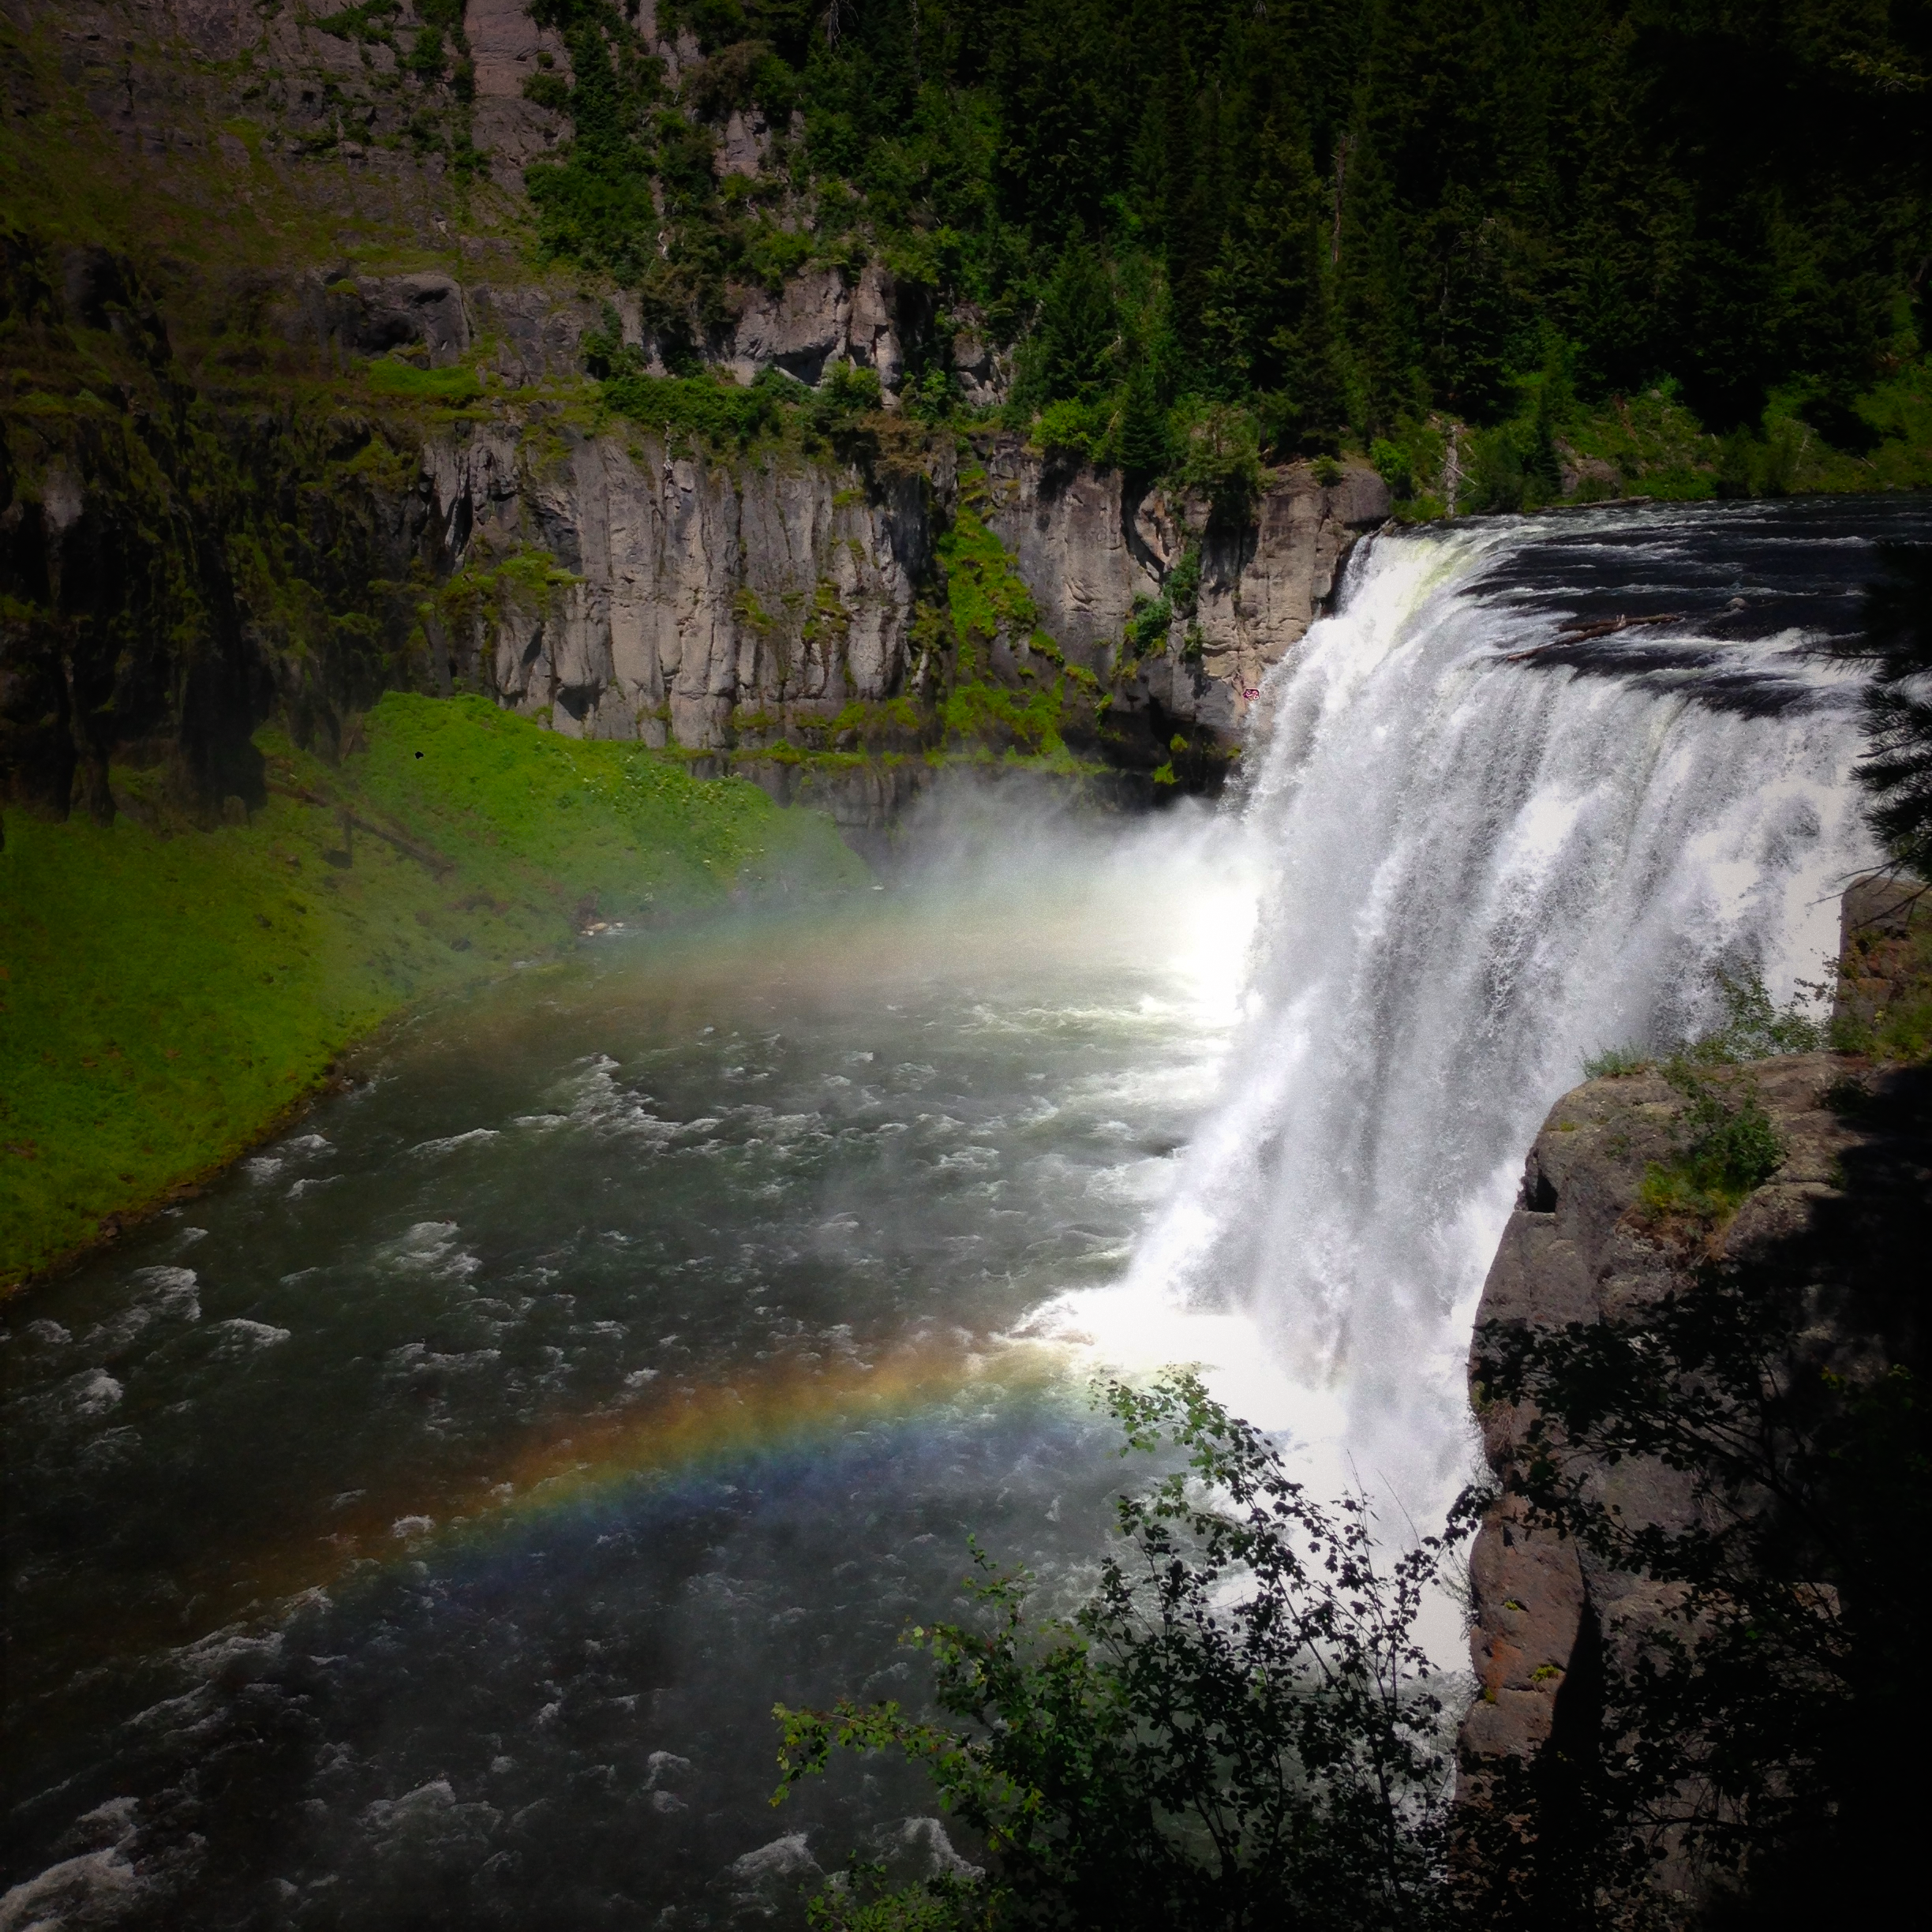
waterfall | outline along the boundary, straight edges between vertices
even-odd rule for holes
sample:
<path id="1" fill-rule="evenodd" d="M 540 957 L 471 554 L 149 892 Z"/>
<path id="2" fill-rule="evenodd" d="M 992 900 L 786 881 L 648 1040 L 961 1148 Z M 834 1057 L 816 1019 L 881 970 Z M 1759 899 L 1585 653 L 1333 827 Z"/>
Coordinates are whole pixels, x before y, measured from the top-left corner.
<path id="1" fill-rule="evenodd" d="M 1781 998 L 1836 951 L 1837 893 L 1870 850 L 1846 771 L 1857 747 L 1853 688 L 1803 656 L 1802 627 L 1727 639 L 1724 623 L 1683 617 L 1582 646 L 1588 582 L 1522 585 L 1519 566 L 1552 541 L 1549 526 L 1518 523 L 1376 540 L 1356 556 L 1339 612 L 1319 623 L 1269 680 L 1271 721 L 1240 827 L 1264 881 L 1230 1071 L 1118 1289 L 1071 1299 L 1059 1312 L 1115 1359 L 1203 1359 L 1223 1398 L 1301 1439 L 1328 1477 L 1391 1496 L 1420 1523 L 1436 1516 L 1474 1461 L 1463 1375 L 1473 1309 L 1536 1129 L 1596 1050 L 1672 1039 L 1713 1016 L 1717 967 L 1754 967 Z M 1596 529 L 1617 533 L 1618 595 L 1682 559 L 1686 513 L 1632 525 L 1600 512 Z M 1717 587 L 1751 584 L 1747 554 Z"/>

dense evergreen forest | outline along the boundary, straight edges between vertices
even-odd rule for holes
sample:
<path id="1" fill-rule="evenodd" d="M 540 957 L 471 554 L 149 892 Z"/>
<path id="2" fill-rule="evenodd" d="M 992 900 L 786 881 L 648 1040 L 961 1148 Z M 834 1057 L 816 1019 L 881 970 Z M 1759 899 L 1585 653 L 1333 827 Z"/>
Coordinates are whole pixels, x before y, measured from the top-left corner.
<path id="1" fill-rule="evenodd" d="M 930 304 L 909 380 L 915 407 L 949 408 L 948 333 L 965 317 L 1018 350 L 1012 413 L 1071 449 L 1152 472 L 1194 440 L 1249 441 L 1275 459 L 1383 440 L 1383 466 L 1399 469 L 1432 410 L 1477 425 L 1518 421 L 1518 491 L 1551 467 L 1550 427 L 1567 410 L 1651 391 L 1681 402 L 1726 444 L 1733 486 L 1746 487 L 1769 400 L 1854 457 L 1900 429 L 1869 403 L 1875 387 L 1922 368 L 1932 280 L 1932 6 L 1897 0 L 659 0 L 660 35 L 691 34 L 706 56 L 670 84 L 627 11 L 610 0 L 534 0 L 533 13 L 565 34 L 572 73 L 545 73 L 531 88 L 574 122 L 568 159 L 530 171 L 549 248 L 638 286 L 661 331 L 693 340 L 728 323 L 733 287 L 874 253 Z M 777 134 L 758 175 L 718 174 L 713 134 L 734 110 L 762 115 Z"/>

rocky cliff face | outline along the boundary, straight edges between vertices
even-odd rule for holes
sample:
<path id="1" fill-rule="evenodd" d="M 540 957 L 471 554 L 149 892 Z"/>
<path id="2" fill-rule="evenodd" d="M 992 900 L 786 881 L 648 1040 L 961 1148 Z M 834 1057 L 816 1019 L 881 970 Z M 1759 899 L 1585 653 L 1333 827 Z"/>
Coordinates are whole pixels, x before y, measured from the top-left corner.
<path id="1" fill-rule="evenodd" d="M 915 474 L 875 481 L 814 463 L 725 466 L 670 450 L 661 439 L 598 435 L 563 437 L 549 448 L 508 423 L 426 444 L 421 471 L 432 516 L 456 571 L 535 551 L 548 567 L 492 601 L 474 601 L 445 633 L 434 669 L 440 680 L 463 679 L 572 734 L 722 751 L 738 743 L 739 714 L 751 709 L 779 724 L 887 699 L 919 682 L 911 620 L 920 585 L 932 567 L 933 523 L 947 480 Z"/>
<path id="2" fill-rule="evenodd" d="M 247 732 L 273 710 L 326 745 L 385 683 L 480 688 L 562 730 L 719 752 L 800 743 L 796 728 L 906 695 L 930 701 L 950 676 L 945 652 L 915 638 L 917 607 L 943 597 L 937 540 L 955 511 L 960 454 L 949 438 L 915 439 L 895 462 L 725 459 L 638 427 L 598 426 L 578 400 L 581 336 L 598 318 L 588 301 L 537 288 L 465 285 L 440 271 L 255 281 L 240 298 L 254 353 L 318 373 L 404 346 L 434 372 L 488 344 L 494 382 L 455 418 L 334 388 L 271 410 L 213 386 L 174 351 L 167 314 L 129 261 L 102 249 L 39 249 L 11 244 L 8 313 L 53 380 L 106 359 L 125 366 L 115 394 L 16 400 L 0 479 L 0 586 L 10 597 L 0 718 L 9 795 L 44 809 L 112 810 L 105 768 L 137 747 L 176 756 L 189 792 L 250 798 Z M 1127 501 L 1118 472 L 1056 472 L 1015 439 L 988 432 L 965 451 L 989 476 L 989 521 L 1036 600 L 1041 629 L 1110 702 L 1104 740 L 1089 710 L 1068 726 L 1076 747 L 1150 769 L 1178 730 L 1222 754 L 1238 747 L 1263 677 L 1321 608 L 1348 545 L 1388 508 L 1380 480 L 1357 468 L 1325 489 L 1302 467 L 1273 477 L 1251 529 L 1204 535 L 1204 509 L 1155 495 Z M 1137 605 L 1157 599 L 1192 549 L 1198 600 L 1148 644 L 1126 635 Z M 994 652 L 994 675 L 1024 681 L 1011 652 Z"/>
<path id="3" fill-rule="evenodd" d="M 1839 1056 L 1820 1052 L 1743 1065 L 1727 1076 L 1728 1084 L 1752 1084 L 1787 1151 L 1774 1181 L 1754 1193 L 1720 1234 L 1692 1248 L 1670 1239 L 1642 1213 L 1639 1195 L 1647 1169 L 1672 1158 L 1689 1102 L 1656 1072 L 1587 1082 L 1556 1103 L 1530 1154 L 1522 1191 L 1485 1286 L 1478 1327 L 1629 1322 L 1683 1286 L 1686 1272 L 1707 1261 L 1761 1267 L 1811 1226 L 1818 1206 L 1838 1199 L 1844 1156 L 1861 1136 L 1826 1101 L 1844 1075 Z M 1528 1413 L 1522 1406 L 1482 1400 L 1477 1406 L 1486 1455 L 1506 1486 L 1481 1530 L 1472 1559 L 1476 1611 L 1471 1653 L 1481 1690 L 1463 1724 L 1462 1746 L 1474 1760 L 1529 1754 L 1550 1738 L 1582 1625 L 1627 1645 L 1657 1610 L 1659 1588 L 1640 1576 L 1606 1571 L 1581 1546 L 1532 1522 L 1527 1504 L 1510 1486 L 1526 1452 Z M 1697 1518 L 1690 1474 L 1641 1458 L 1600 1472 L 1601 1493 L 1633 1523 L 1681 1529 Z"/>
<path id="4" fill-rule="evenodd" d="M 1366 466 L 1350 465 L 1327 486 L 1303 463 L 1273 474 L 1251 522 L 1230 531 L 1211 526 L 1205 504 L 1176 501 L 1163 491 L 1129 499 L 1118 471 L 1062 470 L 1009 442 L 988 455 L 992 504 L 988 522 L 1011 551 L 1039 603 L 1042 623 L 1069 657 L 1120 691 L 1122 712 L 1148 717 L 1157 735 L 1163 721 L 1196 728 L 1225 750 L 1243 741 L 1265 672 L 1284 657 L 1335 594 L 1341 565 L 1359 534 L 1386 520 L 1392 506 L 1387 485 Z M 1122 650 L 1123 634 L 1139 601 L 1150 604 L 1160 598 L 1193 549 L 1200 572 L 1190 608 L 1175 609 L 1156 649 L 1143 654 Z"/>
<path id="5" fill-rule="evenodd" d="M 886 428 L 847 453 L 738 455 L 606 412 L 587 370 L 586 336 L 664 366 L 635 296 L 535 273 L 518 238 L 520 167 L 560 137 L 563 122 L 523 91 L 562 51 L 517 0 L 472 0 L 441 69 L 399 61 L 421 22 L 406 0 L 365 34 L 353 20 L 230 0 L 0 0 L 9 225 L 0 236 L 0 314 L 13 380 L 0 406 L 0 797 L 40 811 L 114 813 L 113 763 L 164 759 L 184 801 L 245 811 L 260 795 L 251 732 L 271 716 L 327 751 L 385 686 L 478 689 L 561 730 L 765 759 L 768 779 L 814 757 L 906 759 L 938 749 L 1004 752 L 998 700 L 941 714 L 963 661 L 949 626 L 945 551 L 963 467 L 985 475 L 984 516 L 1037 606 L 1038 630 L 993 638 L 969 673 L 1025 701 L 1057 680 L 1054 738 L 1085 759 L 1215 784 L 1247 732 L 1264 676 L 1323 607 L 1347 545 L 1388 512 L 1380 480 L 1359 466 L 1325 488 L 1302 465 L 1272 477 L 1251 525 L 1210 530 L 1205 507 L 1155 494 L 1129 501 L 1118 473 L 1057 468 L 1008 435 L 933 435 L 893 413 L 908 342 L 930 328 L 921 297 L 874 261 L 749 289 L 698 353 L 744 382 L 774 369 L 809 386 L 841 364 L 878 373 Z M 965 316 L 949 320 L 952 373 L 969 404 L 998 402 L 1009 370 Z M 747 122 L 720 137 L 717 166 L 754 165 L 772 131 Z M 905 774 L 859 776 L 869 811 L 906 790 Z M 657 50 L 672 70 L 695 51 L 666 41 Z"/>
<path id="6" fill-rule="evenodd" d="M 590 436 L 546 450 L 507 428 L 436 443 L 424 452 L 429 498 L 443 527 L 488 551 L 536 545 L 579 578 L 548 620 L 526 609 L 474 631 L 462 665 L 522 709 L 552 708 L 557 728 L 721 750 L 740 742 L 735 719 L 747 710 L 801 720 L 919 688 L 929 672 L 914 636 L 914 608 L 935 575 L 935 538 L 956 509 L 959 455 L 948 442 L 927 447 L 916 470 L 843 471 L 813 464 L 727 465 L 669 452 L 658 437 Z M 1373 472 L 1353 468 L 1326 489 L 1301 467 L 1272 478 L 1256 527 L 1231 540 L 1208 539 L 1197 618 L 1178 616 L 1151 654 L 1136 654 L 1125 634 L 1136 605 L 1159 599 L 1204 512 L 1155 494 L 1127 500 L 1118 471 L 1056 473 L 1016 438 L 987 433 L 967 448 L 987 474 L 988 526 L 1008 548 L 1052 643 L 1114 697 L 1116 744 L 1144 723 L 1159 745 L 1164 724 L 1200 725 L 1226 748 L 1238 745 L 1264 672 L 1290 650 L 1333 593 L 1338 564 L 1361 530 L 1387 515 L 1387 493 Z"/>
<path id="7" fill-rule="evenodd" d="M 1647 1334 L 1660 1309 L 1722 1282 L 1753 1305 L 1795 1312 L 1763 1360 L 1767 1389 L 1824 1386 L 1827 1375 L 1863 1387 L 1893 1362 L 1923 1367 L 1923 1259 L 1932 1185 L 1932 1094 L 1924 1065 L 1890 1061 L 1878 1053 L 1809 1052 L 1704 1070 L 1704 1085 L 1728 1107 L 1754 1099 L 1781 1152 L 1774 1172 L 1727 1218 L 1689 1219 L 1658 1211 L 1655 1176 L 1682 1159 L 1693 1096 L 1654 1069 L 1588 1082 L 1556 1103 L 1530 1153 L 1520 1195 L 1485 1283 L 1470 1373 L 1485 1451 L 1500 1485 L 1473 1550 L 1471 1654 L 1478 1690 L 1461 1728 L 1462 1799 L 1478 1818 L 1506 1794 L 1518 1843 L 1564 1843 L 1554 1795 L 1612 1746 L 1628 1747 L 1635 1720 L 1604 1704 L 1604 1682 L 1632 1682 L 1658 1631 L 1684 1601 L 1683 1583 L 1607 1561 L 1600 1546 L 1560 1533 L 1533 1499 L 1557 1466 L 1570 1494 L 1609 1513 L 1620 1538 L 1675 1540 L 1720 1528 L 1725 1510 L 1776 1510 L 1775 1486 L 1732 1484 L 1720 1509 L 1711 1469 L 1693 1458 L 1579 1452 L 1567 1445 L 1563 1422 L 1485 1384 L 1513 1335 Z M 1840 1010 L 1878 1047 L 1888 1013 L 1911 1028 L 1924 1001 L 1931 926 L 1923 891 L 1874 881 L 1848 894 Z M 1665 1818 L 1656 1835 L 1655 1905 L 1667 1923 L 1692 1914 L 1708 1876 L 1686 1858 Z M 1534 1883 L 1560 1889 L 1547 1870 Z"/>
<path id="8" fill-rule="evenodd" d="M 410 220 L 428 241 L 438 234 L 436 185 L 467 155 L 481 155 L 513 181 L 515 170 L 554 145 L 567 129 L 564 118 L 525 97 L 524 84 L 543 61 L 563 58 L 562 40 L 531 21 L 525 0 L 468 0 L 462 15 L 467 55 L 453 47 L 440 72 L 410 71 L 398 54 L 423 24 L 414 0 L 397 0 L 368 24 L 388 28 L 388 37 L 358 29 L 354 9 L 262 5 L 256 0 L 5 0 L 0 18 L 54 54 L 62 80 L 77 91 L 100 131 L 129 155 L 213 159 L 242 198 L 250 197 L 255 148 L 265 147 L 270 163 L 307 169 L 309 188 L 344 215 L 376 209 Z M 47 105 L 45 82 L 28 60 L 9 62 L 6 82 L 13 114 L 24 117 Z"/>

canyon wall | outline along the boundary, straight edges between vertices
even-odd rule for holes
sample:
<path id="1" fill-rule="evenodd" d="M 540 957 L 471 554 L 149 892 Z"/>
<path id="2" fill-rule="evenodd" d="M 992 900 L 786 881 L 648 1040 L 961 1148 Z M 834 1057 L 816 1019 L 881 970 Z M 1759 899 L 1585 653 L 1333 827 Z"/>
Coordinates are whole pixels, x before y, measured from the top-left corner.
<path id="1" fill-rule="evenodd" d="M 470 0 L 459 49 L 436 72 L 398 60 L 419 22 L 406 0 L 373 32 L 244 0 L 0 0 L 0 320 L 11 380 L 0 389 L 0 798 L 40 812 L 114 814 L 113 764 L 165 762 L 176 796 L 203 812 L 251 808 L 261 787 L 253 732 L 271 719 L 331 755 L 382 688 L 477 689 L 564 732 L 626 738 L 754 764 L 774 785 L 832 760 L 875 818 L 932 757 L 1047 751 L 1187 787 L 1217 784 L 1248 732 L 1263 678 L 1324 605 L 1349 544 L 1388 513 L 1387 491 L 1366 466 L 1271 474 L 1252 520 L 1222 531 L 1200 502 L 1126 491 L 1118 472 L 1060 467 L 993 427 L 929 430 L 898 406 L 908 346 L 930 338 L 930 297 L 867 257 L 735 290 L 729 314 L 680 355 L 741 386 L 780 371 L 795 401 L 841 366 L 878 375 L 880 410 L 835 446 L 782 438 L 747 448 L 612 414 L 594 374 L 614 355 L 661 374 L 666 358 L 635 294 L 604 279 L 547 268 L 532 253 L 520 170 L 562 138 L 567 123 L 525 89 L 560 62 L 561 44 L 515 0 Z M 960 513 L 962 478 L 1038 612 L 964 649 L 949 619 L 948 537 Z M 966 312 L 947 318 L 947 364 L 964 403 L 987 412 L 1006 394 L 1009 362 Z M 754 169 L 773 132 L 737 114 L 718 137 L 717 167 Z M 669 72 L 695 50 L 657 37 L 640 15 Z"/>
<path id="2" fill-rule="evenodd" d="M 1271 476 L 1253 524 L 1228 535 L 1207 528 L 1207 508 L 1155 492 L 1130 500 L 1117 471 L 1057 471 L 1010 434 L 905 432 L 886 460 L 728 456 L 601 414 L 581 376 L 581 339 L 597 309 L 571 293 L 460 283 L 446 274 L 258 278 L 215 313 L 214 342 L 233 335 L 298 373 L 409 345 L 432 372 L 488 343 L 493 380 L 463 409 L 437 412 L 324 391 L 267 404 L 175 354 L 167 310 L 126 260 L 99 248 L 40 249 L 12 243 L 7 317 L 49 371 L 125 364 L 114 389 L 13 399 L 0 473 L 0 590 L 6 593 L 0 739 L 8 794 L 39 809 L 112 811 L 105 769 L 125 755 L 175 758 L 187 792 L 252 801 L 248 732 L 271 713 L 328 747 L 384 685 L 478 688 L 564 731 L 716 752 L 828 747 L 809 733 L 856 705 L 942 698 L 957 670 L 945 642 L 917 642 L 919 607 L 945 603 L 939 538 L 957 511 L 961 465 L 984 469 L 987 520 L 1037 602 L 1039 628 L 1089 680 L 1075 696 L 1109 700 L 1104 734 L 1093 702 L 1069 706 L 1065 735 L 1077 751 L 1145 771 L 1166 761 L 1176 732 L 1224 755 L 1239 746 L 1263 678 L 1324 606 L 1349 545 L 1388 510 L 1380 480 L 1357 466 L 1324 486 L 1303 465 Z M 1191 546 L 1199 554 L 1199 597 L 1149 647 L 1125 637 L 1137 605 L 1157 599 Z M 1033 672 L 998 638 L 983 674 L 1021 688 Z M 900 751 L 935 742 L 914 724 L 893 741 Z"/>
<path id="3" fill-rule="evenodd" d="M 436 530 L 455 569 L 536 550 L 551 566 L 549 584 L 469 611 L 435 670 L 487 688 L 501 702 L 574 734 L 721 751 L 739 743 L 740 714 L 750 709 L 776 724 L 835 716 L 851 703 L 880 703 L 917 683 L 912 616 L 922 581 L 932 570 L 934 530 L 950 469 L 873 479 L 814 462 L 721 464 L 651 436 L 605 433 L 561 437 L 547 445 L 505 423 L 433 440 L 423 449 L 421 475 Z"/>
<path id="4" fill-rule="evenodd" d="M 1286 654 L 1334 593 L 1339 564 L 1358 534 L 1387 515 L 1387 489 L 1371 470 L 1352 467 L 1325 487 L 1303 465 L 1271 477 L 1255 525 L 1230 538 L 1199 535 L 1206 510 L 1153 492 L 1129 499 L 1118 471 L 1056 472 L 1016 437 L 991 431 L 930 442 L 914 471 L 777 462 L 733 465 L 668 451 L 659 436 L 604 433 L 543 445 L 509 429 L 440 440 L 425 449 L 423 473 L 440 528 L 488 551 L 537 545 L 578 578 L 546 621 L 526 611 L 476 632 L 468 658 L 506 703 L 551 710 L 556 728 L 721 751 L 740 742 L 739 713 L 802 721 L 923 688 L 942 667 L 923 663 L 913 619 L 921 593 L 937 589 L 937 537 L 957 510 L 960 464 L 984 466 L 989 527 L 1009 550 L 1051 642 L 1114 698 L 1114 743 L 1132 743 L 1121 721 L 1144 721 L 1150 747 L 1165 744 L 1164 726 L 1198 727 L 1228 749 L 1239 744 L 1265 670 Z M 1177 613 L 1158 650 L 1136 655 L 1124 635 L 1137 604 L 1158 599 L 1191 541 L 1204 556 L 1197 619 Z M 998 638 L 990 655 L 995 667 L 1011 667 L 1018 640 Z"/>
<path id="5" fill-rule="evenodd" d="M 1226 748 L 1243 740 L 1267 671 L 1285 656 L 1335 595 L 1342 565 L 1357 535 L 1390 516 L 1388 487 L 1366 464 L 1350 463 L 1325 485 L 1306 463 L 1271 473 L 1252 520 L 1217 528 L 1204 503 L 1178 500 L 1165 490 L 1129 496 L 1119 472 L 1058 469 L 1009 439 L 988 451 L 989 525 L 1012 552 L 1039 605 L 1041 623 L 1069 656 L 1119 690 L 1118 707 L 1126 714 L 1196 728 Z M 1193 609 L 1177 609 L 1159 650 L 1136 656 L 1122 650 L 1123 633 L 1138 600 L 1158 599 L 1192 547 L 1199 552 L 1200 578 Z"/>

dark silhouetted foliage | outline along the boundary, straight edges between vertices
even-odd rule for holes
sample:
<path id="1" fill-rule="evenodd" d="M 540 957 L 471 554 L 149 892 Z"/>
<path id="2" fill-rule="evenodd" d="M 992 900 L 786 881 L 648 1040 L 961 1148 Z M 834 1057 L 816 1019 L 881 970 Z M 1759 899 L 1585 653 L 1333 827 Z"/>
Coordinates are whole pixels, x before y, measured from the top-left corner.
<path id="1" fill-rule="evenodd" d="M 1887 545 L 1881 553 L 1885 575 L 1866 591 L 1863 635 L 1834 645 L 1834 655 L 1870 664 L 1875 674 L 1866 701 L 1866 757 L 1855 774 L 1872 794 L 1872 823 L 1896 859 L 1923 879 L 1932 881 L 1932 545 Z"/>

